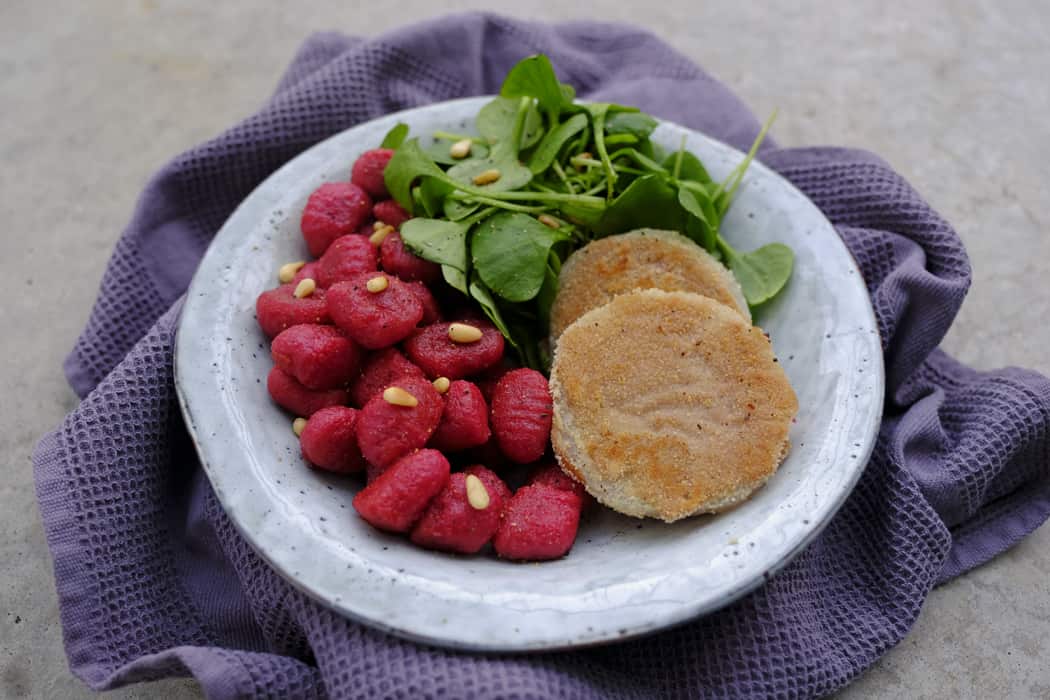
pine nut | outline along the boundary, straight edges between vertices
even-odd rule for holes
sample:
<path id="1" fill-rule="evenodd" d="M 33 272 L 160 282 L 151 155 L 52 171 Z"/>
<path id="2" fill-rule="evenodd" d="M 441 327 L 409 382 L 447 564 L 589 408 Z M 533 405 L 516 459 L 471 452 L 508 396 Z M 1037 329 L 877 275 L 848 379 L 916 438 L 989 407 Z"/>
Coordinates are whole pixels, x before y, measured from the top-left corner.
<path id="1" fill-rule="evenodd" d="M 412 394 L 399 387 L 393 386 L 385 389 L 382 395 L 384 400 L 388 403 L 392 405 L 407 407 L 416 407 L 419 401 Z"/>
<path id="2" fill-rule="evenodd" d="M 367 280 L 366 289 L 371 293 L 378 293 L 387 289 L 389 285 L 387 277 L 380 275 Z"/>
<path id="3" fill-rule="evenodd" d="M 374 233 L 369 236 L 369 240 L 372 245 L 378 247 L 382 244 L 386 237 L 395 230 L 392 226 L 384 224 L 383 226 L 375 229 Z"/>
<path id="4" fill-rule="evenodd" d="M 372 225 L 373 231 L 383 228 L 389 224 L 381 220 L 376 220 Z"/>
<path id="5" fill-rule="evenodd" d="M 472 143 L 470 139 L 463 139 L 452 144 L 449 150 L 450 156 L 455 159 L 462 159 L 468 156 L 471 151 Z"/>
<path id="6" fill-rule="evenodd" d="M 484 510 L 490 505 L 490 497 L 488 492 L 482 481 L 473 474 L 468 474 L 465 479 L 465 483 L 468 501 L 473 509 L 480 510 Z"/>
<path id="7" fill-rule="evenodd" d="M 561 222 L 549 215 L 545 214 L 541 214 L 538 218 L 539 222 L 553 229 L 559 229 L 561 226 Z"/>
<path id="8" fill-rule="evenodd" d="M 316 282 L 311 278 L 305 278 L 299 282 L 294 291 L 293 294 L 296 298 L 303 298 L 308 297 L 316 291 Z"/>
<path id="9" fill-rule="evenodd" d="M 303 261 L 297 261 L 295 262 L 290 262 L 283 265 L 279 268 L 278 276 L 280 283 L 288 283 L 292 281 L 301 268 L 307 264 Z"/>
<path id="10" fill-rule="evenodd" d="M 473 178 L 473 184 L 481 186 L 493 183 L 499 180 L 501 176 L 499 169 L 489 169 L 480 173 Z"/>
<path id="11" fill-rule="evenodd" d="M 433 385 L 438 392 L 438 393 L 443 394 L 447 392 L 450 387 L 450 380 L 446 377 L 439 377 L 433 381 Z"/>
<path id="12" fill-rule="evenodd" d="M 453 323 L 449 325 L 448 334 L 449 339 L 456 343 L 465 344 L 476 342 L 482 338 L 483 334 L 480 328 L 464 323 Z"/>
<path id="13" fill-rule="evenodd" d="M 296 417 L 292 424 L 293 433 L 297 436 L 301 436 L 301 435 L 307 424 L 307 419 L 300 417 Z"/>

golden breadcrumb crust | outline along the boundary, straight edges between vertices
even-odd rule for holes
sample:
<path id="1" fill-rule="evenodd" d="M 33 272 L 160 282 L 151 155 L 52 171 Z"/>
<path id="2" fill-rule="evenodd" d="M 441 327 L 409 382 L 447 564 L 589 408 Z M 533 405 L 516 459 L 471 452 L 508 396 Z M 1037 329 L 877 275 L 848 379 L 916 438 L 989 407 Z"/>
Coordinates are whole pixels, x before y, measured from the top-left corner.
<path id="1" fill-rule="evenodd" d="M 559 275 L 559 291 L 551 310 L 550 337 L 554 342 L 572 322 L 591 309 L 605 304 L 615 296 L 638 289 L 656 288 L 666 291 L 683 291 L 703 294 L 738 310 L 749 321 L 749 310 L 739 285 L 732 273 L 702 248 L 676 232 L 651 229 L 640 230 L 595 240 L 577 251 L 567 259 Z"/>
<path id="2" fill-rule="evenodd" d="M 621 295 L 581 316 L 564 331 L 555 350 L 550 383 L 554 404 L 552 443 L 561 467 L 584 485 L 597 500 L 619 512 L 638 517 L 654 517 L 670 522 L 701 512 L 716 512 L 744 499 L 773 474 L 789 447 L 788 431 L 798 408 L 796 396 L 764 333 L 727 305 L 697 294 L 650 289 Z"/>

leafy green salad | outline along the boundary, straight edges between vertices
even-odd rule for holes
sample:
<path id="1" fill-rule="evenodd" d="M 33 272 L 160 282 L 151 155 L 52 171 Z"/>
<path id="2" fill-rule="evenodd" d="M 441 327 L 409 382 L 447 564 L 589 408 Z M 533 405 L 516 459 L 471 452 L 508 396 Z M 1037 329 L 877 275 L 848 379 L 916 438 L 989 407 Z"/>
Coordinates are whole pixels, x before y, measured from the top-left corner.
<path id="1" fill-rule="evenodd" d="M 434 132 L 425 146 L 401 123 L 388 133 L 381 146 L 396 150 L 385 170 L 385 183 L 394 200 L 415 217 L 403 223 L 400 233 L 405 246 L 423 258 L 441 265 L 445 282 L 476 301 L 529 367 L 546 371 L 550 360 L 546 339 L 550 307 L 556 295 L 561 264 L 575 250 L 593 239 L 642 227 L 680 231 L 723 262 L 737 277 L 749 305 L 756 307 L 772 299 L 785 285 L 794 266 L 792 249 L 775 242 L 746 253 L 735 250 L 720 233 L 721 222 L 773 118 L 763 127 L 746 157 L 723 181 L 715 182 L 699 159 L 682 146 L 670 153 L 649 139 L 659 122 L 635 108 L 613 104 L 576 101 L 574 88 L 558 81 L 548 57 L 536 54 L 517 63 L 504 79 L 499 96 L 481 108 L 475 120 L 477 135 Z"/>

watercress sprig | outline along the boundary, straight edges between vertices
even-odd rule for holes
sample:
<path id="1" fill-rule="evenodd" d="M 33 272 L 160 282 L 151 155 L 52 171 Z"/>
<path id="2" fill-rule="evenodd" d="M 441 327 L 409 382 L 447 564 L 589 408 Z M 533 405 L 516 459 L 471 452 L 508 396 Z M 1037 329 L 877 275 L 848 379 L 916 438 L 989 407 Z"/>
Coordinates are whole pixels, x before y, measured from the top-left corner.
<path id="1" fill-rule="evenodd" d="M 402 224 L 401 239 L 416 254 L 441 265 L 446 282 L 475 300 L 528 366 L 545 370 L 551 354 L 544 340 L 562 261 L 574 250 L 595 238 L 642 227 L 678 230 L 722 260 L 735 274 L 751 307 L 770 301 L 787 284 L 793 265 L 793 252 L 781 243 L 770 243 L 750 252 L 738 252 L 721 234 L 721 223 L 774 118 L 766 122 L 744 160 L 723 180 L 716 183 L 700 160 L 682 145 L 669 154 L 650 138 L 659 122 L 635 108 L 606 103 L 576 103 L 573 87 L 559 82 L 547 56 L 537 55 L 522 60 L 507 74 L 498 96 L 480 110 L 474 123 L 478 135 L 436 132 L 425 147 L 400 124 L 384 138 L 384 147 L 397 149 L 385 172 L 386 187 L 397 202 L 416 217 Z M 467 157 L 450 152 L 450 143 L 467 139 L 472 144 Z"/>

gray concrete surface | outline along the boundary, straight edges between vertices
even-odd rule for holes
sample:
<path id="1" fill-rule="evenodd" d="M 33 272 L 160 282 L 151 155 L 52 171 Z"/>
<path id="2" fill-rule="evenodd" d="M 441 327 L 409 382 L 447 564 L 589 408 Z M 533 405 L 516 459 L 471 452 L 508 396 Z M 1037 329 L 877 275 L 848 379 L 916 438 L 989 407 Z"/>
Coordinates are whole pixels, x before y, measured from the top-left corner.
<path id="1" fill-rule="evenodd" d="M 1 255 L 0 364 L 0 452 L 5 460 L 0 503 L 0 697 L 87 698 L 93 694 L 69 673 L 63 654 L 51 567 L 34 500 L 29 456 L 37 438 L 76 404 L 58 369 L 86 318 L 106 259 L 148 175 L 175 154 L 250 113 L 266 96 L 300 40 L 312 30 L 333 29 L 367 35 L 438 12 L 439 4 L 414 0 L 385 3 L 333 0 L 309 4 L 283 3 L 262 10 L 245 0 L 217 3 L 164 1 L 64 3 L 7 0 L 0 5 L 0 185 Z M 906 175 L 958 229 L 969 247 L 975 270 L 974 287 L 946 344 L 953 353 L 982 368 L 1018 363 L 1050 373 L 1050 289 L 1050 214 L 1043 208 L 1050 171 L 1050 41 L 1050 6 L 1043 1 L 931 0 L 895 5 L 877 0 L 762 3 L 722 0 L 646 3 L 594 2 L 587 12 L 554 0 L 487 2 L 485 8 L 533 18 L 602 17 L 647 25 L 736 89 L 761 115 L 780 107 L 776 135 L 787 145 L 830 143 L 865 147 L 880 153 Z M 999 559 L 934 592 L 909 637 L 838 697 L 1050 697 L 1050 670 L 1044 651 L 1050 632 L 1050 528 L 1046 527 Z M 172 681 L 115 691 L 109 697 L 200 697 L 192 681 Z M 446 2 L 447 9 L 481 8 L 481 4 Z"/>

